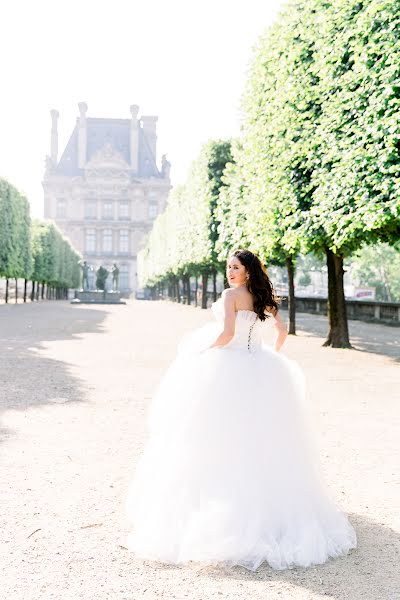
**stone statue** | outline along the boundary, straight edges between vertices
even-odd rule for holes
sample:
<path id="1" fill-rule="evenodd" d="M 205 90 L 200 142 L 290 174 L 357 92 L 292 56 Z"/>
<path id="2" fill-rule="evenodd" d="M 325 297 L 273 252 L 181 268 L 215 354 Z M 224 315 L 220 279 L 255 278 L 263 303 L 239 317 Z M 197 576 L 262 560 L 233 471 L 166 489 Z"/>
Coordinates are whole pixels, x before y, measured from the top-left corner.
<path id="1" fill-rule="evenodd" d="M 105 293 L 106 289 L 106 281 L 109 274 L 109 272 L 106 267 L 100 266 L 98 270 L 96 272 L 97 277 L 96 278 L 96 289 L 101 290 Z"/>
<path id="2" fill-rule="evenodd" d="M 82 275 L 82 288 L 83 290 L 87 290 L 89 289 L 89 285 L 88 274 L 91 269 L 91 268 L 87 263 L 85 260 L 81 265 Z"/>
<path id="3" fill-rule="evenodd" d="M 167 160 L 166 155 L 165 153 L 163 156 L 162 154 L 161 165 L 161 171 L 163 178 L 168 179 L 170 178 L 171 163 Z"/>
<path id="4" fill-rule="evenodd" d="M 116 263 L 114 263 L 112 268 L 111 270 L 112 274 L 113 290 L 116 291 L 118 290 L 119 286 L 119 269 Z"/>

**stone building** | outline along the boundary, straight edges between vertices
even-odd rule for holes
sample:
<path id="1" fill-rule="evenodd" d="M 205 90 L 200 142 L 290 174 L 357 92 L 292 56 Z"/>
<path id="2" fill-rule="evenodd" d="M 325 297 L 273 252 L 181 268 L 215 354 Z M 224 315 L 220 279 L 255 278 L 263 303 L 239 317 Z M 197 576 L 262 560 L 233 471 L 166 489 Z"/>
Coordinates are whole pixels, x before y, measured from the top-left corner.
<path id="1" fill-rule="evenodd" d="M 160 170 L 157 165 L 156 130 L 157 116 L 142 116 L 138 118 L 139 106 L 130 106 L 131 119 L 95 118 L 87 117 L 87 106 L 84 102 L 78 104 L 80 113 L 68 142 L 59 160 L 57 126 L 59 114 L 55 109 L 50 112 L 52 120 L 50 154 L 46 160 L 46 169 L 43 182 L 44 194 L 44 217 L 55 221 L 60 228 L 92 268 L 90 286 L 94 289 L 95 271 L 101 264 L 110 270 L 115 261 L 120 269 L 119 283 L 120 290 L 125 293 L 134 292 L 137 288 L 137 252 L 144 247 L 155 217 L 164 210 L 170 188 L 170 165 L 164 154 Z M 111 289 L 111 275 L 107 286 Z"/>

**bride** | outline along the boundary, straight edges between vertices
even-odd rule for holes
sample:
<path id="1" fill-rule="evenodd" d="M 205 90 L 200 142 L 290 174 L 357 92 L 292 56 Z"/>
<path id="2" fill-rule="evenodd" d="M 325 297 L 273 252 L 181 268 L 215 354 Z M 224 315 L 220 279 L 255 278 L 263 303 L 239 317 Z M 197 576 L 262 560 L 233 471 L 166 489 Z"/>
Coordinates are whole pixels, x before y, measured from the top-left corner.
<path id="1" fill-rule="evenodd" d="M 330 557 L 337 557 L 356 547 L 356 533 L 347 518 L 330 498 L 322 479 L 308 424 L 303 375 L 298 365 L 279 352 L 287 333 L 278 311 L 278 302 L 264 266 L 255 254 L 247 250 L 236 250 L 227 261 L 227 275 L 230 286 L 212 306 L 215 321 L 193 331 L 182 338 L 176 357 L 160 381 L 148 411 L 147 423 L 149 436 L 134 473 L 125 501 L 126 514 L 134 526 L 127 540 L 128 548 L 139 557 L 171 564 L 184 564 L 193 561 L 206 565 L 240 565 L 254 572 L 264 560 L 276 570 L 324 563 Z M 277 332 L 273 349 L 265 343 L 265 333 L 272 325 Z"/>

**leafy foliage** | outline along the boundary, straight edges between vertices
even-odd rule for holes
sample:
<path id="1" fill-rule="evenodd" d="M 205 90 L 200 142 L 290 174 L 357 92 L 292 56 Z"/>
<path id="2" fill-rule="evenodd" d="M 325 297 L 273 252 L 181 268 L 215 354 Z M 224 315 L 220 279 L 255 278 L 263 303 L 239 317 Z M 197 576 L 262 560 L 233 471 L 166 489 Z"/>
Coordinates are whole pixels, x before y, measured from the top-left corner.
<path id="1" fill-rule="evenodd" d="M 0 276 L 8 278 L 28 278 L 31 272 L 33 264 L 31 246 L 29 204 L 26 198 L 18 192 L 16 188 L 3 179 L 0 179 Z"/>
<path id="2" fill-rule="evenodd" d="M 199 274 L 204 270 L 221 268 L 217 248 L 219 222 L 217 208 L 220 189 L 224 186 L 223 175 L 226 164 L 231 160 L 231 143 L 227 141 L 211 141 L 204 145 L 198 157 L 192 164 L 187 180 L 184 185 L 178 186 L 172 191 L 165 212 L 157 217 L 150 235 L 146 248 L 139 253 L 138 264 L 139 284 L 151 286 L 168 278 Z"/>
<path id="3" fill-rule="evenodd" d="M 46 221 L 34 220 L 32 224 L 32 244 L 34 264 L 33 271 L 31 277 L 33 281 L 46 283 L 55 287 L 73 288 L 79 286 L 80 278 L 80 269 L 79 262 L 81 258 L 80 254 L 75 251 L 69 241 L 52 221 Z"/>

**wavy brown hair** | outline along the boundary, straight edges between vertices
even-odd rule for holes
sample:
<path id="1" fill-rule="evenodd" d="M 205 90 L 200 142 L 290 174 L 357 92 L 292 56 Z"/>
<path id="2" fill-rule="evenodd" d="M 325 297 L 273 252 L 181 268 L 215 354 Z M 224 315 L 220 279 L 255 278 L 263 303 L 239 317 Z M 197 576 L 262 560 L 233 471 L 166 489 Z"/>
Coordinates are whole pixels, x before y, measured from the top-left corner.
<path id="1" fill-rule="evenodd" d="M 263 321 L 269 316 L 265 314 L 265 309 L 275 314 L 278 309 L 280 298 L 276 294 L 270 280 L 265 266 L 255 254 L 248 250 L 240 249 L 230 253 L 229 256 L 236 257 L 245 268 L 249 275 L 249 277 L 246 283 L 247 288 L 253 297 L 253 302 L 254 310 L 257 314 L 260 320 Z"/>

